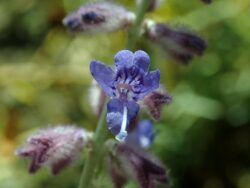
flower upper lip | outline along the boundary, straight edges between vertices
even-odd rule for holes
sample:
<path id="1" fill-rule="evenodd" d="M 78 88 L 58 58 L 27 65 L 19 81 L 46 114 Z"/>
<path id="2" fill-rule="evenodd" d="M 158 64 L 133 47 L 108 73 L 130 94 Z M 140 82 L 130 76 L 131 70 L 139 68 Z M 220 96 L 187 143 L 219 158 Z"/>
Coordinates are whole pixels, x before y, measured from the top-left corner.
<path id="1" fill-rule="evenodd" d="M 116 54 L 115 59 L 115 64 L 116 68 L 115 71 L 100 62 L 96 61 L 92 61 L 90 67 L 91 72 L 93 76 L 96 80 L 100 86 L 108 96 L 113 97 L 118 97 L 119 92 L 118 89 L 120 89 L 122 84 L 127 84 L 131 87 L 126 86 L 127 90 L 129 88 L 133 95 L 132 98 L 135 101 L 142 99 L 148 94 L 159 87 L 160 74 L 159 70 L 148 72 L 148 69 L 150 62 L 149 56 L 145 52 L 141 51 L 137 51 L 134 53 L 128 50 L 122 50 Z"/>

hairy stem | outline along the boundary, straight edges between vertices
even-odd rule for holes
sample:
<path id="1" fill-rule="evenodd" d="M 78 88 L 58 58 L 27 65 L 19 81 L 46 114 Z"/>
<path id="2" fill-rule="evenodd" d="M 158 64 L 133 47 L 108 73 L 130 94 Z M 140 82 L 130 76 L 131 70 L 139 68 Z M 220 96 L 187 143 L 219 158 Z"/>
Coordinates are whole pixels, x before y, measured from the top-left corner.
<path id="1" fill-rule="evenodd" d="M 94 187 L 90 184 L 92 184 L 92 180 L 95 174 L 95 170 L 100 161 L 100 154 L 102 151 L 104 144 L 108 137 L 108 130 L 106 125 L 105 125 L 106 105 L 104 105 L 102 110 L 101 115 L 99 119 L 96 131 L 94 137 L 93 142 L 93 146 L 86 161 L 79 184 L 78 188 L 89 188 Z"/>
<path id="2" fill-rule="evenodd" d="M 147 9 L 148 8 L 150 4 L 150 0 L 143 0 L 140 6 L 138 6 L 136 14 L 136 18 L 135 23 L 131 29 L 129 30 L 127 43 L 125 48 L 133 50 L 135 47 L 136 42 L 138 38 L 140 35 L 141 28 L 145 13 L 146 13 Z"/>

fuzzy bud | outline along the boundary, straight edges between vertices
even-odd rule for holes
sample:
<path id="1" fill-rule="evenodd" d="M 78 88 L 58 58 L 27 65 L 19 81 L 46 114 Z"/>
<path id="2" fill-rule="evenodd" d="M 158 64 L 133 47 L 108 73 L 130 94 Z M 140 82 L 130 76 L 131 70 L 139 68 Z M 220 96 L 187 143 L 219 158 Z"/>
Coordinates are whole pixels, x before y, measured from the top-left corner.
<path id="1" fill-rule="evenodd" d="M 145 107 L 148 112 L 155 120 L 159 120 L 161 116 L 161 111 L 163 106 L 168 104 L 172 102 L 172 97 L 161 87 L 157 90 L 152 92 L 144 98 L 143 103 L 143 107 Z"/>
<path id="2" fill-rule="evenodd" d="M 56 175 L 64 168 L 69 165 L 72 161 L 78 157 L 82 150 L 85 145 L 89 143 L 89 142 L 92 137 L 92 133 L 88 132 L 82 128 L 78 128 L 71 126 L 57 126 L 59 127 L 48 128 L 40 130 L 38 133 L 29 137 L 25 146 L 20 149 L 16 150 L 16 155 L 23 157 L 31 158 L 31 163 L 29 169 L 29 173 L 34 173 L 39 170 L 41 166 L 46 165 L 51 169 L 52 174 Z"/>
<path id="3" fill-rule="evenodd" d="M 80 7 L 78 10 L 69 15 L 63 19 L 63 24 L 67 27 L 69 31 L 74 32 L 82 32 L 92 34 L 110 32 L 112 32 L 123 29 L 133 24 L 135 20 L 135 14 L 126 10 L 121 6 L 115 5 L 111 3 L 105 2 L 99 2 L 95 3 L 89 4 L 88 5 Z"/>
<path id="4" fill-rule="evenodd" d="M 175 60 L 183 64 L 187 64 L 192 60 L 195 55 L 201 56 L 206 48 L 207 48 L 207 45 L 205 41 L 199 37 L 194 34 L 189 33 L 189 32 L 173 30 L 168 26 L 164 24 L 158 23 L 154 23 L 150 22 L 145 24 L 146 33 L 146 37 L 148 38 L 152 41 L 158 44 Z"/>
<path id="5" fill-rule="evenodd" d="M 170 182 L 165 168 L 158 159 L 143 150 L 138 149 L 137 147 L 136 149 L 131 147 L 126 144 L 121 144 L 117 146 L 117 156 L 121 161 L 122 167 L 121 167 L 124 172 L 132 178 L 136 180 L 137 181 L 140 188 L 155 188 L 156 184 L 157 183 L 167 185 L 169 185 Z"/>

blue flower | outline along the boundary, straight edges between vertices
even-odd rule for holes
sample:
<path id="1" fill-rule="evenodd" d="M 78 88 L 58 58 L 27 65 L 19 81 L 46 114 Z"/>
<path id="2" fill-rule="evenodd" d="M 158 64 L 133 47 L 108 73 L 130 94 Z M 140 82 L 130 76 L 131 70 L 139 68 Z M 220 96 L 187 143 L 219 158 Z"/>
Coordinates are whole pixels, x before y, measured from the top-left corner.
<path id="1" fill-rule="evenodd" d="M 154 141 L 155 137 L 155 132 L 153 129 L 153 125 L 151 121 L 147 120 L 142 120 L 144 121 L 140 121 L 134 131 L 129 134 L 126 138 L 125 143 L 129 145 L 138 147 L 147 149 L 148 148 L 151 146 Z"/>
<path id="2" fill-rule="evenodd" d="M 92 61 L 90 65 L 90 70 L 92 75 L 106 94 L 108 96 L 112 99 L 107 103 L 107 117 L 106 117 L 109 128 L 112 133 L 116 135 L 116 139 L 122 141 L 126 138 L 127 134 L 127 128 L 130 123 L 136 116 L 139 110 L 139 106 L 137 103 L 138 100 L 141 100 L 150 93 L 159 87 L 160 74 L 159 70 L 148 72 L 148 70 L 150 63 L 150 59 L 147 53 L 141 50 L 134 53 L 128 50 L 122 50 L 115 55 L 115 70 L 98 61 Z"/>

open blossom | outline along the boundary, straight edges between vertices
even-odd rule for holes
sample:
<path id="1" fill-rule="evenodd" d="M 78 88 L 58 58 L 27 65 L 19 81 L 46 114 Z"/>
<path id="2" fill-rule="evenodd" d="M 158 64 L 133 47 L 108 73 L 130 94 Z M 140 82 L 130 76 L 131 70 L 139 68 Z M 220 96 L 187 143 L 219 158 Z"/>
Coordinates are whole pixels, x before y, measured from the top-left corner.
<path id="1" fill-rule="evenodd" d="M 93 34 L 100 33 L 111 32 L 126 28 L 130 25 L 132 25 L 135 19 L 135 17 L 134 13 L 127 11 L 126 9 L 121 6 L 106 2 L 95 2 L 97 3 L 92 3 L 81 7 L 76 11 L 69 15 L 63 19 L 63 24 L 67 27 L 69 31 L 74 32 L 83 32 Z"/>
<path id="2" fill-rule="evenodd" d="M 160 74 L 159 70 L 148 72 L 148 70 L 150 63 L 150 59 L 147 53 L 143 51 L 137 51 L 134 53 L 128 50 L 122 50 L 115 55 L 115 68 L 114 70 L 100 62 L 96 61 L 92 61 L 90 65 L 90 70 L 92 75 L 99 85 L 104 91 L 111 99 L 107 105 L 107 115 L 106 117 L 109 128 L 113 134 L 115 134 L 117 140 L 124 141 L 127 135 L 127 128 L 130 123 L 136 116 L 139 110 L 139 106 L 137 103 L 138 100 L 142 100 L 146 96 L 159 87 Z"/>
<path id="3" fill-rule="evenodd" d="M 17 156 L 26 157 L 31 159 L 31 163 L 29 169 L 29 173 L 34 173 L 42 167 L 42 166 L 47 165 L 51 170 L 52 174 L 57 174 L 64 168 L 70 164 L 74 159 L 78 157 L 82 150 L 84 146 L 88 143 L 93 134 L 88 132 L 83 129 L 70 126 L 60 126 L 52 128 L 48 128 L 41 130 L 36 134 L 29 137 L 25 146 L 16 151 Z"/>

